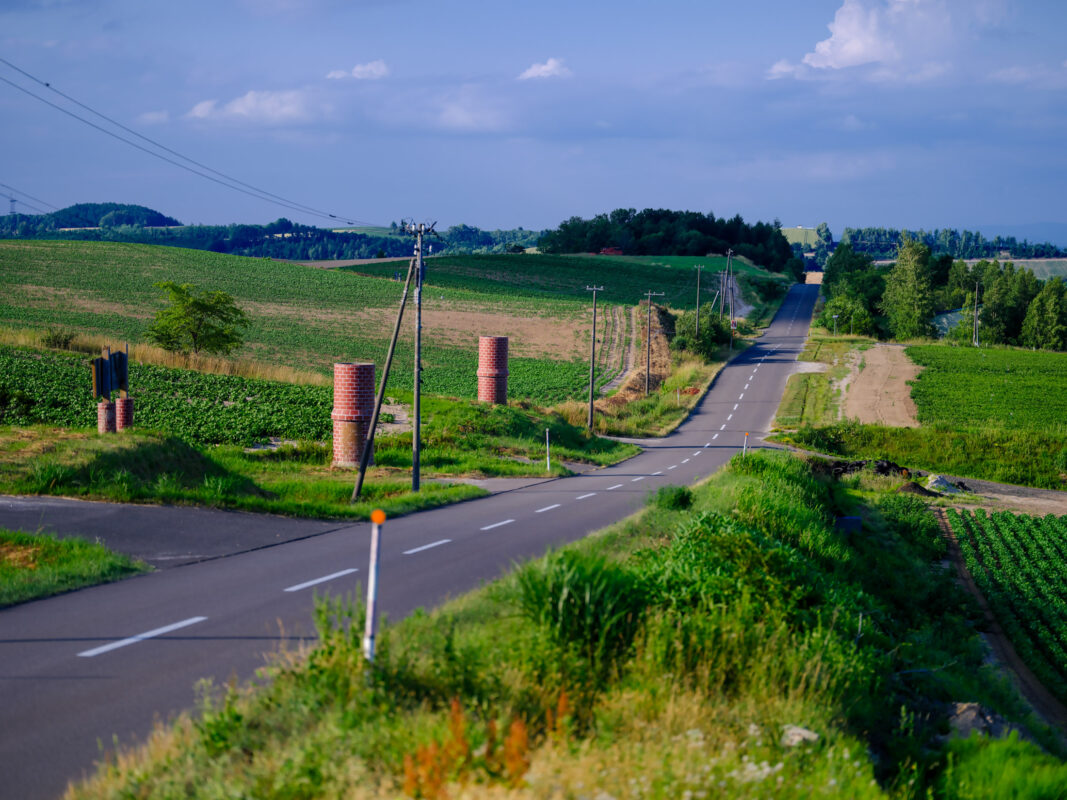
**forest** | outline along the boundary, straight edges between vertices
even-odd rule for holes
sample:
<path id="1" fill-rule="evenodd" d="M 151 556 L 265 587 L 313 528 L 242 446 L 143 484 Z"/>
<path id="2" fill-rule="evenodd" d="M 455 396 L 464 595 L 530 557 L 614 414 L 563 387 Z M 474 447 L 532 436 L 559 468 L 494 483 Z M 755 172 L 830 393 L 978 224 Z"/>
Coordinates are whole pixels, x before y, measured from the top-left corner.
<path id="1" fill-rule="evenodd" d="M 792 272 L 798 275 L 804 270 L 800 260 L 790 263 L 794 257 L 792 249 L 782 233 L 780 222 L 747 224 L 739 214 L 730 219 L 717 218 L 711 213 L 657 209 L 634 210 L 620 208 L 606 214 L 599 214 L 588 220 L 576 216 L 564 221 L 556 230 L 544 232 L 538 243 L 540 251 L 551 254 L 597 252 L 605 248 L 618 248 L 626 255 L 692 255 L 725 254 L 729 250 L 775 272 Z"/>
<path id="2" fill-rule="evenodd" d="M 887 260 L 896 258 L 897 248 L 903 235 L 927 247 L 933 254 L 950 256 L 954 259 L 987 259 L 998 258 L 1004 253 L 1015 259 L 1058 258 L 1067 256 L 1067 251 L 1049 243 L 1032 243 L 1026 240 L 1020 242 L 1014 237 L 997 237 L 987 240 L 981 233 L 944 228 L 927 231 L 904 231 L 886 228 L 857 228 L 845 227 L 840 243 L 849 245 L 854 252 L 868 254 L 873 260 Z"/>

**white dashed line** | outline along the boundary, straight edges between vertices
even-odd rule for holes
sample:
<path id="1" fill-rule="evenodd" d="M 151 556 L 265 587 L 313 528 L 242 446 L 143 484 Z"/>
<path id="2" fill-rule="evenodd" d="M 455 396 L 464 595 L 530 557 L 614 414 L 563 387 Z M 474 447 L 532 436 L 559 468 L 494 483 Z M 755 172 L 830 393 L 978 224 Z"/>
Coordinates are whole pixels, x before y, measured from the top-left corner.
<path id="1" fill-rule="evenodd" d="M 683 464 L 686 463 L 687 463 L 691 460 L 688 458 L 684 459 L 683 459 L 681 463 Z"/>
<path id="2" fill-rule="evenodd" d="M 664 471 L 660 470 L 653 473 L 651 474 L 654 476 L 662 475 Z"/>
<path id="3" fill-rule="evenodd" d="M 637 482 L 641 481 L 645 479 L 645 476 L 639 476 L 632 479 L 631 478 L 631 482 Z"/>
<path id="4" fill-rule="evenodd" d="M 677 468 L 679 466 L 677 465 L 673 465 L 666 468 L 669 470 L 673 470 Z"/>
<path id="5" fill-rule="evenodd" d="M 347 575 L 358 571 L 354 568 L 349 568 L 315 579 L 286 588 L 284 592 L 294 592 Z"/>
<path id="6" fill-rule="evenodd" d="M 720 431 L 724 430 L 726 426 L 725 423 L 720 427 Z"/>
<path id="7" fill-rule="evenodd" d="M 204 621 L 208 617 L 197 616 L 175 623 L 105 645 L 78 653 L 78 657 L 92 657 L 151 638 L 157 637 L 182 628 Z"/>
<path id="8" fill-rule="evenodd" d="M 588 498 L 593 496 L 597 493 L 596 492 L 592 492 L 590 493 L 584 494 L 575 498 L 576 500 L 580 500 Z"/>
<path id="9" fill-rule="evenodd" d="M 700 455 L 702 451 L 700 450 L 693 452 L 692 456 L 698 456 Z"/>
<path id="10" fill-rule="evenodd" d="M 611 491 L 620 488 L 624 485 L 620 483 L 607 488 L 608 491 Z"/>
<path id="11" fill-rule="evenodd" d="M 719 434 L 717 433 L 715 433 L 712 438 L 713 440 L 717 439 Z"/>
<path id="12" fill-rule="evenodd" d="M 739 404 L 736 404 L 736 402 L 732 410 L 736 411 L 739 407 Z"/>
<path id="13" fill-rule="evenodd" d="M 748 389 L 750 384 L 747 384 L 746 382 L 745 388 L 744 386 L 745 390 L 747 390 Z"/>
<path id="14" fill-rule="evenodd" d="M 550 505 L 536 510 L 535 513 L 541 513 L 549 511 L 560 507 L 561 504 L 556 504 Z"/>
<path id="15" fill-rule="evenodd" d="M 451 539 L 444 539 L 432 543 L 408 550 L 403 552 L 403 555 L 411 555 L 443 545 L 451 542 Z"/>
<path id="16" fill-rule="evenodd" d="M 732 415 L 732 413 L 728 415 L 727 420 L 728 421 L 732 420 L 733 413 Z"/>
<path id="17" fill-rule="evenodd" d="M 509 519 L 502 521 L 480 528 L 481 531 L 486 531 L 506 525 L 514 522 L 514 519 Z"/>
<path id="18" fill-rule="evenodd" d="M 706 448 L 710 447 L 711 443 L 710 441 L 703 446 Z"/>
<path id="19" fill-rule="evenodd" d="M 741 393 L 739 397 L 739 400 L 743 400 L 744 394 L 745 393 Z"/>

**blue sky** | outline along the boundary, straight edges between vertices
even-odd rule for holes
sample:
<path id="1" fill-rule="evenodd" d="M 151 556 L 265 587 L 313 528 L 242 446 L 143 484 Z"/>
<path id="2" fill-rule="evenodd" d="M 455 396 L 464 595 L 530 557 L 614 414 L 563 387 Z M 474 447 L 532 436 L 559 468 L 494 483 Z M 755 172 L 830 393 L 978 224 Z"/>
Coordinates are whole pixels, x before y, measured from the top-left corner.
<path id="1" fill-rule="evenodd" d="M 802 225 L 920 227 L 983 227 L 1067 222 L 1067 8 L 1062 0 L 795 0 L 511 3 L 488 0 L 223 0 L 164 3 L 147 0 L 0 0 L 0 57 L 94 109 L 196 160 L 276 194 L 353 219 L 386 224 L 401 217 L 494 227 L 553 227 L 566 218 L 624 207 L 666 207 Z M 0 82 L 0 182 L 59 207 L 89 201 L 139 202 L 191 223 L 266 222 L 281 216 L 316 225 L 323 221 L 230 191 L 134 150 Z M 0 76 L 75 111 L 48 90 L 0 63 Z"/>

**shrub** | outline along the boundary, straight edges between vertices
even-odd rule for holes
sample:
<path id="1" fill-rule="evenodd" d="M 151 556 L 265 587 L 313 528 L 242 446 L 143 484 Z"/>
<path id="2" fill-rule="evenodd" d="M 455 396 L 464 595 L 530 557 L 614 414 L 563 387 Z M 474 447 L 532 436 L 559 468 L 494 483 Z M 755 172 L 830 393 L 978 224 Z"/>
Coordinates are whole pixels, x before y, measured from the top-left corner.
<path id="1" fill-rule="evenodd" d="M 901 536 L 918 548 L 925 558 L 931 560 L 943 558 L 948 549 L 936 520 L 924 501 L 916 496 L 901 494 L 886 495 L 878 501 L 878 508 L 883 516 Z"/>
<path id="2" fill-rule="evenodd" d="M 693 500 L 693 493 L 688 487 L 670 486 L 665 486 L 658 489 L 652 497 L 652 502 L 655 507 L 667 510 L 683 510 L 691 507 Z"/>

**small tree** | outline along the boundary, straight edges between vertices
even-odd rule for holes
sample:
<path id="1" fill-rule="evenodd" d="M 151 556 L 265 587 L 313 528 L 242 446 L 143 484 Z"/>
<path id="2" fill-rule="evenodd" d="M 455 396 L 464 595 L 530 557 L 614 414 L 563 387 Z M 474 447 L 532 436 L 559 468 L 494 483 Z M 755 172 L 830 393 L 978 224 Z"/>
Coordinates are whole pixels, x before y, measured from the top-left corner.
<path id="1" fill-rule="evenodd" d="M 214 354 L 228 354 L 243 344 L 242 330 L 249 324 L 246 314 L 237 307 L 232 296 L 222 291 L 198 291 L 193 284 L 176 284 L 170 280 L 154 284 L 165 291 L 171 305 L 157 312 L 154 322 L 145 333 L 148 339 L 168 351 L 198 354 L 202 351 Z"/>

